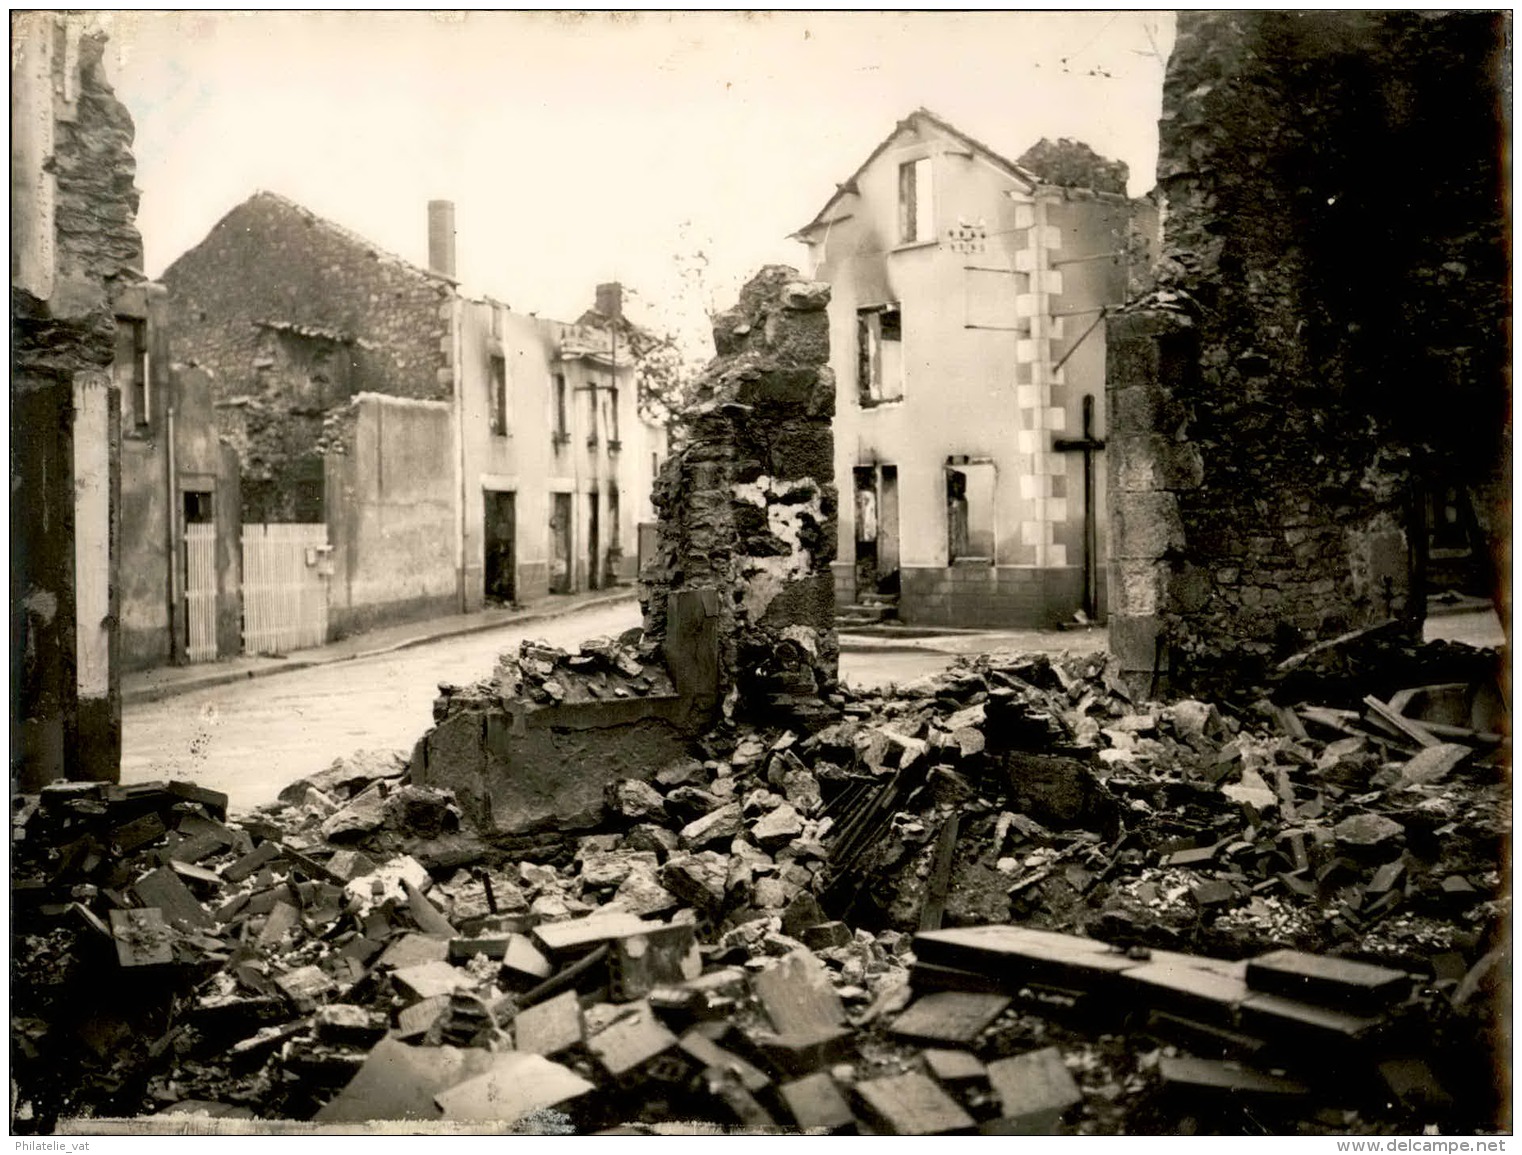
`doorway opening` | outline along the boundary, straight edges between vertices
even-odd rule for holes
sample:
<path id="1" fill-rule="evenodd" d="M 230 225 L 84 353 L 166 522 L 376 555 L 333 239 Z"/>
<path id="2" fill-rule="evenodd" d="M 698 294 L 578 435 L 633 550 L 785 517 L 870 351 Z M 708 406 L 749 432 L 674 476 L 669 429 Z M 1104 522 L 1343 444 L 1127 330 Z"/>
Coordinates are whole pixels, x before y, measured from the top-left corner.
<path id="1" fill-rule="evenodd" d="M 515 492 L 484 491 L 484 596 L 487 601 L 499 604 L 511 604 L 516 600 L 515 507 Z"/>
<path id="2" fill-rule="evenodd" d="M 567 594 L 572 592 L 573 581 L 572 550 L 572 495 L 568 493 L 554 493 L 552 497 L 550 528 L 552 555 L 551 560 L 550 593 Z"/>

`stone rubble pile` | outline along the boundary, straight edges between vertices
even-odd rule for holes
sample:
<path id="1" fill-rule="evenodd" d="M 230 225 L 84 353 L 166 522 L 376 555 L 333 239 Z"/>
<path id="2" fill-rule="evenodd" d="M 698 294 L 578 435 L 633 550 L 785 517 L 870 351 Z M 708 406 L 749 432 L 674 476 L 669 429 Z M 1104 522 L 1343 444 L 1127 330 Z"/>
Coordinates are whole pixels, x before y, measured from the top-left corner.
<path id="1" fill-rule="evenodd" d="M 88 1129 L 104 1116 L 193 1115 L 351 1127 L 374 1119 L 525 1132 L 710 1129 L 880 1133 L 1404 1132 L 1503 1126 L 1492 1088 L 1503 1050 L 1510 902 L 1499 869 L 1510 835 L 1509 743 L 1442 710 L 1489 679 L 1489 656 L 1472 650 L 1444 667 L 1474 676 L 1383 698 L 1348 686 L 1318 700 L 1136 702 L 1106 659 L 984 655 L 901 689 L 835 696 L 839 720 L 811 733 L 723 722 L 650 779 L 613 782 L 598 832 L 514 843 L 472 832 L 448 792 L 409 784 L 402 756 L 367 753 L 290 786 L 257 813 L 229 818 L 223 796 L 178 782 L 128 787 L 58 783 L 13 801 L 13 1130 Z M 576 656 L 529 643 L 470 692 L 541 693 L 594 683 L 632 694 L 658 677 L 635 641 L 587 643 Z"/>

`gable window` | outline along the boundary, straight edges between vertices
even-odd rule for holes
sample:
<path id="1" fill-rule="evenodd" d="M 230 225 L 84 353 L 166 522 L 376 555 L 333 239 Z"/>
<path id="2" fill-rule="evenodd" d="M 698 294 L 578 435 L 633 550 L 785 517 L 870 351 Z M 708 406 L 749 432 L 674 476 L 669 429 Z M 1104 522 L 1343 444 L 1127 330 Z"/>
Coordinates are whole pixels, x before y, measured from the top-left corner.
<path id="1" fill-rule="evenodd" d="M 565 375 L 557 372 L 554 376 L 554 394 L 553 398 L 555 419 L 553 438 L 556 444 L 564 444 L 569 441 L 567 402 L 567 387 Z"/>
<path id="2" fill-rule="evenodd" d="M 489 359 L 489 385 L 490 427 L 493 434 L 503 436 L 508 435 L 507 392 L 507 378 L 505 357 L 493 355 Z"/>
<path id="3" fill-rule="evenodd" d="M 904 394 L 904 363 L 902 349 L 902 321 L 899 306 L 884 306 L 858 310 L 858 390 L 860 402 L 864 407 L 901 399 Z"/>
<path id="4" fill-rule="evenodd" d="M 899 168 L 899 240 L 905 244 L 936 240 L 934 221 L 931 163 L 929 157 L 901 164 Z"/>
<path id="5" fill-rule="evenodd" d="M 113 372 L 114 383 L 120 391 L 123 411 L 123 423 L 128 429 L 144 430 L 151 424 L 149 362 L 146 320 L 139 318 L 117 317 Z"/>

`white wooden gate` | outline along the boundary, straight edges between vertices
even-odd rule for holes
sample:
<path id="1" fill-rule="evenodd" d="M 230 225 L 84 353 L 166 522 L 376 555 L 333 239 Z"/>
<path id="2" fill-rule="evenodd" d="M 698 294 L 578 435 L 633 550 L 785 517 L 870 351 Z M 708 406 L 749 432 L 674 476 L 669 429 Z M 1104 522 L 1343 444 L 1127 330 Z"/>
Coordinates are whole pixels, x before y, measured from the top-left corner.
<path id="1" fill-rule="evenodd" d="M 215 523 L 189 523 L 185 527 L 185 597 L 186 657 L 190 662 L 213 661 L 217 658 L 216 611 L 217 573 Z"/>
<path id="2" fill-rule="evenodd" d="M 281 654 L 298 649 L 321 645 L 327 640 L 328 596 L 327 559 L 330 551 L 325 524 L 272 524 L 243 526 L 243 570 L 244 652 L 251 654 Z"/>

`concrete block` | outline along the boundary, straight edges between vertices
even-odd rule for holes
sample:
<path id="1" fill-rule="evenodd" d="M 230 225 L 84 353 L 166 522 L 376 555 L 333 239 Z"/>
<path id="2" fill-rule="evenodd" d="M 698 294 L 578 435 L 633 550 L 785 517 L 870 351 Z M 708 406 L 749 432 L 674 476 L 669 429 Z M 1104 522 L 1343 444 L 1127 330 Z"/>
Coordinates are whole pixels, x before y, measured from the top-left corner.
<path id="1" fill-rule="evenodd" d="M 586 1039 L 586 1046 L 609 1076 L 616 1080 L 624 1078 L 662 1054 L 677 1047 L 678 1038 L 656 1019 L 648 1002 L 642 1001 L 631 1004 L 627 1012 L 610 1025 Z"/>
<path id="2" fill-rule="evenodd" d="M 633 915 L 621 912 L 608 912 L 560 922 L 540 924 L 530 932 L 535 945 L 553 960 L 565 959 L 586 953 L 605 942 L 624 936 L 640 934 L 660 925 L 647 922 Z"/>
<path id="3" fill-rule="evenodd" d="M 1272 952 L 1248 962 L 1246 974 L 1247 985 L 1255 990 L 1361 1014 L 1376 1014 L 1405 998 L 1410 992 L 1413 980 L 1409 974 L 1390 968 L 1286 949 Z"/>
<path id="4" fill-rule="evenodd" d="M 776 1031 L 781 1034 L 800 1033 L 843 1024 L 845 1020 L 844 1008 L 820 960 L 807 950 L 796 950 L 766 969 L 751 975 L 751 987 Z"/>
<path id="5" fill-rule="evenodd" d="M 846 1133 L 855 1127 L 856 1121 L 844 1096 L 832 1077 L 825 1071 L 817 1071 L 812 1074 L 782 1084 L 778 1089 L 785 1104 L 799 1128 L 806 1132 L 832 1134 Z"/>
<path id="6" fill-rule="evenodd" d="M 946 991 L 922 996 L 893 1022 L 890 1031 L 895 1036 L 926 1043 L 969 1044 L 1009 1006 L 1011 1000 L 1007 995 L 986 993 Z"/>
<path id="7" fill-rule="evenodd" d="M 974 1121 L 960 1105 L 925 1074 L 909 1072 L 901 1075 L 865 1081 L 857 1084 L 854 1090 L 875 1130 L 886 1134 L 906 1136 L 942 1134 L 973 1129 Z"/>
<path id="8" fill-rule="evenodd" d="M 965 1050 L 932 1048 L 924 1051 L 922 1056 L 930 1073 L 941 1082 L 946 1084 L 973 1083 L 987 1079 L 988 1070 L 985 1064 L 972 1053 Z"/>
<path id="9" fill-rule="evenodd" d="M 445 1119 L 462 1122 L 493 1123 L 510 1126 L 525 1116 L 566 1102 L 594 1089 L 594 1085 L 572 1071 L 538 1055 L 510 1051 L 495 1053 L 489 1070 L 436 1094 L 435 1099 Z"/>
<path id="10" fill-rule="evenodd" d="M 318 1111 L 313 1120 L 320 1124 L 344 1123 L 367 1124 L 376 1120 L 437 1120 L 443 1116 L 434 1095 L 491 1068 L 495 1055 L 483 1049 L 460 1049 L 452 1047 L 414 1047 L 386 1037 L 370 1053 L 361 1069 L 336 1097 Z"/>
<path id="11" fill-rule="evenodd" d="M 574 990 L 564 992 L 545 1001 L 519 1011 L 512 1025 L 516 1050 L 550 1056 L 581 1043 L 583 1034 L 580 1003 Z"/>
<path id="12" fill-rule="evenodd" d="M 1082 1095 L 1056 1048 L 1047 1048 L 995 1061 L 988 1065 L 987 1077 L 1000 1101 L 1000 1125 L 994 1129 L 1001 1134 L 1054 1134 L 1063 1112 L 1082 1101 Z"/>

